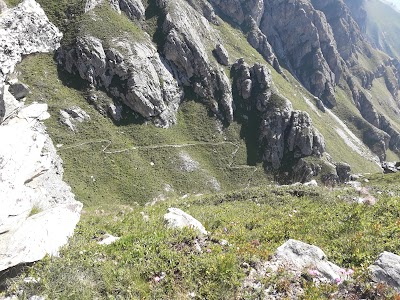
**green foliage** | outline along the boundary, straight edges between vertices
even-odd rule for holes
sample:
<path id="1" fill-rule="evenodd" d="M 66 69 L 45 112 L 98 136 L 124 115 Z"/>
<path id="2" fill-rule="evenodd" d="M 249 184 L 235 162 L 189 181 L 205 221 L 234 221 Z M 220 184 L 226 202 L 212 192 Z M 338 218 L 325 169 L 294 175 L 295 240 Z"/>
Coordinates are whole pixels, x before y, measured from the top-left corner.
<path id="1" fill-rule="evenodd" d="M 240 267 L 244 261 L 253 266 L 256 262 L 267 260 L 281 244 L 290 238 L 319 246 L 335 264 L 358 271 L 351 284 L 371 295 L 377 290 L 370 286 L 364 272 L 382 251 L 396 252 L 400 246 L 400 232 L 398 225 L 400 221 L 399 198 L 390 196 L 391 192 L 399 194 L 400 184 L 392 185 L 391 190 L 385 189 L 385 179 L 371 178 L 371 192 L 378 197 L 377 205 L 369 206 L 352 202 L 352 198 L 358 196 L 353 190 L 344 188 L 334 189 L 295 186 L 291 187 L 279 187 L 273 186 L 229 193 L 172 200 L 145 207 L 108 205 L 85 210 L 74 236 L 67 247 L 62 250 L 60 258 L 48 258 L 30 268 L 27 275 L 42 279 L 37 283 L 23 283 L 24 274 L 10 286 L 8 291 L 22 288 L 27 296 L 35 294 L 46 295 L 51 299 L 129 298 L 134 299 L 189 299 L 188 293 L 195 293 L 199 299 L 234 299 L 239 295 L 241 282 L 245 275 L 245 270 Z M 176 230 L 166 228 L 163 223 L 163 215 L 170 206 L 181 208 L 202 222 L 210 233 L 209 237 L 202 241 L 194 230 Z M 304 282 L 305 299 L 326 299 L 338 288 L 330 285 L 316 287 L 309 282 Z M 263 280 L 264 285 L 272 285 L 282 293 L 289 288 L 292 279 L 284 273 Z M 110 246 L 100 246 L 95 242 L 106 232 L 122 238 Z M 197 252 L 195 245 L 196 241 L 201 245 L 202 253 Z M 223 246 L 218 242 L 224 239 L 231 244 Z M 143 219 L 141 211 L 150 216 L 148 220 Z M 391 295 L 390 289 L 384 288 L 384 295 Z"/>
<path id="2" fill-rule="evenodd" d="M 21 74 L 20 80 L 30 85 L 31 91 L 27 101 L 36 101 L 48 103 L 51 118 L 45 122 L 54 144 L 63 144 L 57 149 L 64 162 L 65 178 L 79 199 L 87 205 L 96 205 L 110 202 L 128 204 L 136 202 L 142 204 L 156 200 L 179 195 L 214 192 L 218 189 L 217 181 L 221 190 L 239 189 L 268 183 L 270 178 L 264 174 L 262 166 L 246 167 L 247 152 L 245 144 L 240 136 L 240 126 L 235 123 L 225 129 L 203 105 L 194 101 L 184 101 L 178 113 L 178 124 L 166 130 L 156 127 L 150 123 L 133 122 L 130 114 L 121 124 L 117 125 L 96 111 L 86 100 L 85 83 L 77 78 L 58 70 L 50 55 L 37 55 L 28 57 L 17 67 Z M 91 120 L 78 125 L 75 134 L 59 123 L 59 111 L 77 104 L 90 114 Z M 182 157 L 185 153 L 199 164 L 198 169 L 190 172 L 182 171 Z M 119 153 L 111 153 L 123 149 L 127 150 Z M 113 102 L 104 94 L 108 101 Z"/>

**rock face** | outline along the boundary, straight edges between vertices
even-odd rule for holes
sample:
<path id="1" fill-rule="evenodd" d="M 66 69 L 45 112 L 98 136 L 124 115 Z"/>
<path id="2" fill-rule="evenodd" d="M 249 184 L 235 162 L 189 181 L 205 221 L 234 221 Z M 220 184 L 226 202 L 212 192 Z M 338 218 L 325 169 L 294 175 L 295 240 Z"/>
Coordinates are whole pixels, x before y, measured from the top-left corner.
<path id="1" fill-rule="evenodd" d="M 0 125 L 0 135 L 3 141 L 0 151 L 0 194 L 4 196 L 0 205 L 0 271 L 22 263 L 32 262 L 41 259 L 47 254 L 56 255 L 59 248 L 67 242 L 68 237 L 72 235 L 75 227 L 79 220 L 82 204 L 75 200 L 69 186 L 61 180 L 63 172 L 61 161 L 44 127 L 39 121 L 49 117 L 46 104 L 32 104 L 28 107 L 23 107 L 16 116 L 7 120 Z"/>
<path id="2" fill-rule="evenodd" d="M 178 72 L 180 81 L 187 86 L 191 86 L 195 94 L 219 117 L 229 123 L 233 120 L 232 94 L 231 89 L 230 82 L 224 71 L 211 63 L 207 51 L 207 43 L 217 44 L 217 36 L 205 18 L 199 14 L 190 6 L 186 2 L 181 0 L 175 1 L 166 0 L 159 3 L 159 8 L 162 9 L 165 20 L 163 24 L 163 32 L 166 38 L 162 48 L 166 58 Z"/>
<path id="3" fill-rule="evenodd" d="M 145 13 L 145 8 L 140 0 L 107 0 L 112 8 L 119 13 L 124 12 L 130 19 L 135 20 L 144 19 Z M 97 6 L 103 4 L 106 0 L 87 0 L 85 6 L 85 13 L 86 13 L 92 10 Z"/>
<path id="4" fill-rule="evenodd" d="M 104 88 L 130 108 L 145 118 L 157 118 L 156 122 L 163 127 L 167 127 L 176 122 L 176 112 L 179 106 L 183 93 L 177 82 L 172 75 L 168 66 L 160 57 L 155 47 L 148 41 L 134 42 L 122 39 L 115 39 L 112 48 L 104 49 L 101 40 L 90 36 L 77 38 L 76 43 L 71 47 L 65 47 L 58 52 L 58 59 L 68 72 L 75 73 L 95 86 Z"/>
<path id="5" fill-rule="evenodd" d="M 18 98 L 22 98 L 28 94 L 26 88 L 14 82 L 7 83 L 7 77 L 24 55 L 39 52 L 49 52 L 56 49 L 62 36 L 56 27 L 50 23 L 39 5 L 34 0 L 25 0 L 15 8 L 7 10 L 0 15 L 0 135 L 2 139 L 0 150 L 0 192 L 2 196 L 0 204 L 0 271 L 4 270 L 21 263 L 28 263 L 41 259 L 47 254 L 56 255 L 60 247 L 66 243 L 69 236 L 73 234 L 74 229 L 79 219 L 82 206 L 80 202 L 76 201 L 68 185 L 62 181 L 63 171 L 61 161 L 41 121 L 49 117 L 47 110 L 47 104 L 40 104 L 34 103 L 28 106 L 16 100 L 13 94 Z"/>
<path id="6" fill-rule="evenodd" d="M 206 235 L 208 234 L 206 230 L 202 224 L 197 220 L 188 214 L 181 210 L 177 208 L 168 208 L 168 213 L 164 215 L 164 219 L 168 226 L 174 228 L 182 228 L 187 227 L 192 228 L 200 232 L 201 234 Z"/>
<path id="7" fill-rule="evenodd" d="M 3 85 L 5 80 L 5 76 L 13 71 L 15 66 L 21 59 L 23 55 L 40 52 L 51 52 L 58 48 L 62 35 L 60 32 L 48 19 L 38 3 L 33 0 L 25 0 L 15 8 L 6 11 L 1 15 L 0 22 L 0 90 Z"/>
<path id="8" fill-rule="evenodd" d="M 400 256 L 384 251 L 386 252 L 381 253 L 375 263 L 370 266 L 369 269 L 372 279 L 376 282 L 383 282 L 394 288 L 398 291 L 400 291 Z"/>
<path id="9" fill-rule="evenodd" d="M 327 21 L 323 13 L 314 9 L 310 1 L 297 0 L 295 1 L 283 1 L 277 0 L 265 2 L 265 15 L 260 25 L 260 29 L 268 38 L 277 56 L 282 59 L 291 71 L 305 86 L 309 91 L 322 100 L 329 106 L 334 106 L 336 103 L 334 92 L 334 87 L 338 82 L 341 75 L 341 60 L 336 48 L 336 43 L 334 39 L 332 30 Z"/>
<path id="10" fill-rule="evenodd" d="M 274 169 L 280 168 L 285 155 L 289 155 L 296 159 L 312 155 L 320 157 L 325 150 L 325 145 L 324 140 L 320 133 L 313 127 L 310 117 L 306 112 L 297 111 L 293 111 L 290 101 L 272 92 L 271 87 L 272 82 L 270 72 L 267 67 L 259 64 L 249 67 L 243 60 L 239 60 L 232 67 L 234 83 L 237 93 L 241 97 L 234 102 L 237 110 L 237 114 L 245 114 L 247 119 L 251 118 L 259 132 L 259 143 L 262 154 L 262 160 L 272 165 Z"/>

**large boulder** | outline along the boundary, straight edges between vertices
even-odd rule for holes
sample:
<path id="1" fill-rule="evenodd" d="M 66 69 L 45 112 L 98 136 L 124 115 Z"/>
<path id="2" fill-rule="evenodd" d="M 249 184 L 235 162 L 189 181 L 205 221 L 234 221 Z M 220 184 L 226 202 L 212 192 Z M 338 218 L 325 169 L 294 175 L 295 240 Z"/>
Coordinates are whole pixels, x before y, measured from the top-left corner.
<path id="1" fill-rule="evenodd" d="M 296 240 L 290 239 L 279 247 L 271 261 L 287 268 L 302 271 L 306 269 L 312 269 L 317 271 L 317 275 L 322 279 L 324 279 L 330 282 L 334 282 L 345 277 L 340 267 L 330 262 L 324 252 L 316 246 L 304 243 Z"/>
<path id="2" fill-rule="evenodd" d="M 0 271 L 22 263 L 34 262 L 41 259 L 47 254 L 56 255 L 60 247 L 67 243 L 68 237 L 73 234 L 75 226 L 79 220 L 82 204 L 75 200 L 70 188 L 62 179 L 63 170 L 61 161 L 43 125 L 40 121 L 49 117 L 46 104 L 32 104 L 26 107 L 21 108 L 17 115 L 9 118 L 0 125 L 0 135 L 3 141 L 0 150 L 0 179 L 0 193 L 2 197 L 0 204 Z"/>
<path id="3" fill-rule="evenodd" d="M 278 248 L 269 261 L 256 263 L 254 267 L 250 269 L 242 285 L 242 292 L 248 292 L 261 291 L 266 299 L 300 299 L 304 298 L 304 279 L 314 282 L 315 285 L 324 284 L 332 284 L 337 285 L 350 278 L 354 270 L 341 268 L 328 260 L 324 252 L 316 246 L 299 241 L 290 239 Z M 269 284 L 264 284 L 262 279 L 274 278 L 276 275 L 281 276 L 285 276 L 287 287 L 283 289 L 269 281 Z"/>
<path id="4" fill-rule="evenodd" d="M 376 282 L 383 282 L 394 288 L 400 292 L 400 256 L 386 251 L 379 255 L 378 259 L 370 267 L 369 265 L 369 270 L 371 274 L 372 279 Z"/>
<path id="5" fill-rule="evenodd" d="M 168 226 L 174 228 L 179 228 L 181 229 L 186 227 L 191 228 L 198 231 L 199 232 L 204 235 L 208 234 L 206 230 L 202 224 L 197 220 L 190 215 L 181 210 L 177 208 L 168 208 L 168 213 L 164 215 L 164 219 Z"/>

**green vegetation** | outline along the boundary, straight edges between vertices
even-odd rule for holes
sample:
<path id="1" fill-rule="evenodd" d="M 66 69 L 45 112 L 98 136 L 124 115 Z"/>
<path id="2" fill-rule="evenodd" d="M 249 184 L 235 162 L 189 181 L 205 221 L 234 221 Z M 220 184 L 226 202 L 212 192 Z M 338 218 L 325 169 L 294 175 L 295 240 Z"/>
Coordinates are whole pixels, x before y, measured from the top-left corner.
<path id="1" fill-rule="evenodd" d="M 379 199 L 374 206 L 354 203 L 352 199 L 358 196 L 352 188 L 343 188 L 331 190 L 325 188 L 285 187 L 272 186 L 244 191 L 204 196 L 192 196 L 185 199 L 170 200 L 147 207 L 111 205 L 85 209 L 82 219 L 69 245 L 62 250 L 60 258 L 48 258 L 28 269 L 27 273 L 15 279 L 9 290 L 22 288 L 27 296 L 35 294 L 46 295 L 50 299 L 119 299 L 190 299 L 188 293 L 194 293 L 197 299 L 236 299 L 239 294 L 241 280 L 245 278 L 245 270 L 240 266 L 245 262 L 251 265 L 267 260 L 276 249 L 289 238 L 296 239 L 321 247 L 331 261 L 343 267 L 356 269 L 354 280 L 348 284 L 367 290 L 373 288 L 364 283 L 366 267 L 373 262 L 381 251 L 397 251 L 400 246 L 399 215 L 400 195 L 399 174 L 387 177 L 370 177 L 370 191 Z M 205 240 L 200 242 L 202 254 L 195 249 L 197 234 L 190 230 L 179 230 L 167 229 L 163 224 L 163 215 L 170 206 L 181 208 L 202 222 L 211 235 Z M 325 286 L 317 288 L 310 282 L 304 282 L 306 295 L 319 295 L 316 299 L 327 299 L 327 291 L 333 292 L 341 286 Z M 106 232 L 122 238 L 110 246 L 97 245 L 96 240 Z M 266 281 L 285 291 L 285 277 L 283 273 Z M 22 281 L 26 275 L 41 279 L 38 283 Z M 230 245 L 220 245 L 220 240 L 227 240 Z M 142 217 L 143 213 L 149 216 L 148 221 Z M 385 299 L 390 299 L 389 294 L 384 294 Z M 257 295 L 250 295 L 249 300 Z"/>
<path id="2" fill-rule="evenodd" d="M 50 55 L 34 55 L 26 58 L 18 67 L 22 75 L 20 79 L 31 87 L 32 92 L 28 100 L 48 103 L 51 118 L 45 123 L 55 144 L 62 144 L 58 151 L 64 161 L 65 179 L 72 187 L 77 197 L 87 205 L 110 203 L 130 204 L 137 202 L 141 204 L 162 198 L 193 193 L 201 193 L 214 192 L 220 188 L 225 191 L 266 184 L 271 179 L 264 174 L 262 166 L 254 167 L 245 167 L 247 159 L 246 146 L 240 135 L 240 126 L 236 123 L 227 128 L 209 114 L 204 106 L 194 101 L 184 101 L 178 114 L 178 124 L 168 129 L 160 129 L 149 123 L 135 123 L 129 119 L 117 126 L 107 117 L 102 116 L 85 100 L 85 85 L 73 77 L 58 70 Z M 78 130 L 75 134 L 59 123 L 59 111 L 77 104 L 90 114 L 92 120 L 78 125 Z M 199 168 L 191 172 L 182 172 L 183 164 L 182 155 L 186 154 L 199 163 Z M 123 149 L 128 150 L 121 153 L 109 153 Z"/>
<path id="3" fill-rule="evenodd" d="M 29 214 L 29 217 L 37 214 L 41 212 L 42 211 L 40 207 L 36 206 L 33 206 Z"/>

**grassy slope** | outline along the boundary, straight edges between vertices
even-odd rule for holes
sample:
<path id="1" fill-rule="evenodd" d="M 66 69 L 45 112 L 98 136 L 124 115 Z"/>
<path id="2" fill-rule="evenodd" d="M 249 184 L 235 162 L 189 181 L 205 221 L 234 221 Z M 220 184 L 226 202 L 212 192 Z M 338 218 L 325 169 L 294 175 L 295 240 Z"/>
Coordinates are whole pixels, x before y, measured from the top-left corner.
<path id="1" fill-rule="evenodd" d="M 49 299 L 161 299 L 190 299 L 189 292 L 196 293 L 196 299 L 236 299 L 246 270 L 240 267 L 244 261 L 251 265 L 268 258 L 288 237 L 320 246 L 331 260 L 341 266 L 356 269 L 355 282 L 360 285 L 360 293 L 374 289 L 369 284 L 362 284 L 367 266 L 374 261 L 383 250 L 397 252 L 400 246 L 400 232 L 397 225 L 400 221 L 399 206 L 399 175 L 386 177 L 390 186 L 380 177 L 373 177 L 369 183 L 371 192 L 380 199 L 374 207 L 351 203 L 351 199 L 358 196 L 352 189 L 329 190 L 325 188 L 277 187 L 272 186 L 227 194 L 172 200 L 144 208 L 112 205 L 86 209 L 70 245 L 63 250 L 60 258 L 48 258 L 29 269 L 29 276 L 42 278 L 39 283 L 23 282 L 23 276 L 16 279 L 10 290 L 22 288 L 28 296 L 34 294 L 47 295 Z M 194 245 L 196 237 L 196 232 L 166 229 L 163 223 L 163 215 L 170 206 L 178 207 L 191 214 L 204 224 L 211 236 L 201 244 L 202 254 L 196 251 Z M 330 294 L 336 290 L 337 286 L 317 289 L 305 281 L 306 299 L 328 299 Z M 284 292 L 287 279 L 283 273 L 262 281 Z M 106 232 L 122 238 L 111 246 L 98 246 L 95 239 Z M 381 286 L 381 299 L 391 299 Z M 224 247 L 217 242 L 225 239 L 232 245 Z M 163 272 L 165 276 L 158 284 L 153 280 L 157 276 L 162 276 Z M 245 299 L 256 299 L 258 295 L 255 291 Z M 149 221 L 143 220 L 141 210 L 149 216 Z M 351 287 L 351 283 L 346 282 L 344 286 Z"/>

